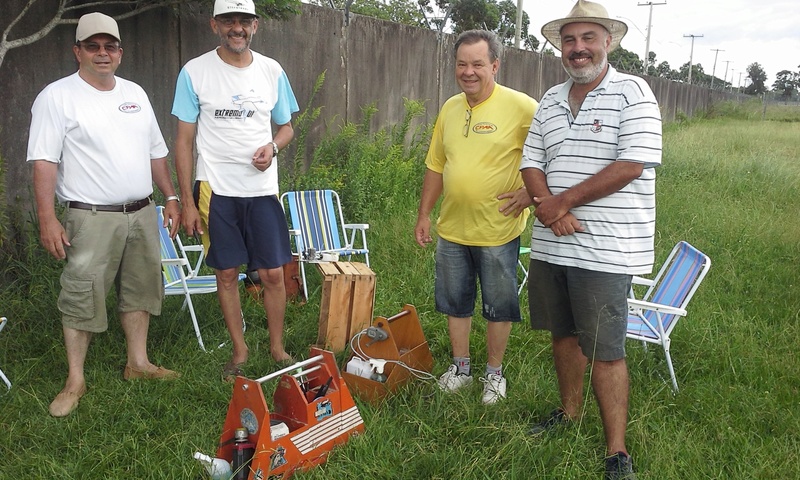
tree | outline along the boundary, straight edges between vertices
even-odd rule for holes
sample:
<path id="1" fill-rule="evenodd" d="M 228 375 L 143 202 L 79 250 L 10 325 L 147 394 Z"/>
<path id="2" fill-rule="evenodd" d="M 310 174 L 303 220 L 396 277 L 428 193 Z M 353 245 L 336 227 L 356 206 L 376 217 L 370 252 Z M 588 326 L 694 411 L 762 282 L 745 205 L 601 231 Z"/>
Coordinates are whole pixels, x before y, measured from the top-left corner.
<path id="1" fill-rule="evenodd" d="M 21 38 L 13 38 L 14 30 L 29 13 L 38 0 L 28 0 L 24 7 L 7 25 L 0 38 L 0 68 L 5 56 L 9 50 L 32 44 L 48 35 L 57 25 L 77 24 L 80 14 L 88 8 L 106 7 L 124 12 L 113 16 L 118 21 L 138 15 L 154 9 L 184 5 L 197 6 L 204 0 L 57 0 L 57 8 L 52 18 L 46 19 L 46 23 L 35 33 Z M 299 12 L 300 0 L 255 0 L 257 11 L 263 18 L 287 18 Z M 5 6 L 3 13 L 10 18 L 13 14 Z"/>
<path id="2" fill-rule="evenodd" d="M 779 72 L 778 71 L 776 79 L 773 85 L 773 91 L 780 94 L 780 98 L 783 100 L 790 100 L 800 88 L 800 73 L 792 72 L 788 70 L 783 70 Z"/>
<path id="3" fill-rule="evenodd" d="M 639 56 L 633 52 L 632 52 L 621 47 L 619 47 L 608 55 L 608 62 L 616 68 L 629 72 L 639 73 L 643 72 L 643 63 Z"/>
<path id="4" fill-rule="evenodd" d="M 356 2 L 352 0 L 311 0 L 310 3 L 325 7 L 331 7 L 341 10 L 346 10 L 353 13 L 402 24 L 421 27 L 429 27 L 427 15 L 434 12 L 430 7 L 414 1 L 402 0 L 360 0 Z"/>
<path id="5" fill-rule="evenodd" d="M 765 83 L 766 84 L 767 76 L 762 67 L 759 63 L 755 62 L 748 66 L 746 70 L 751 81 L 750 85 L 745 88 L 745 93 L 751 95 L 759 95 L 764 93 L 767 91 Z"/>

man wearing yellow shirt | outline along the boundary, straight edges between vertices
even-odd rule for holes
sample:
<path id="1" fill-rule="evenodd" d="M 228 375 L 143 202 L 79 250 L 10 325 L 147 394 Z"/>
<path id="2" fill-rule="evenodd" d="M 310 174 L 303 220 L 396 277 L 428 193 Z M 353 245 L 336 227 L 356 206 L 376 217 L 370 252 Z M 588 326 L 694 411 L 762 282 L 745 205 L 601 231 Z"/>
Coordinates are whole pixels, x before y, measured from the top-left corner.
<path id="1" fill-rule="evenodd" d="M 471 383 L 469 337 L 479 281 L 481 290 L 482 314 L 487 321 L 487 363 L 482 400 L 484 404 L 492 404 L 506 397 L 507 382 L 502 373 L 502 362 L 512 324 L 521 320 L 517 291 L 516 268 L 520 243 L 520 235 L 525 228 L 532 202 L 524 187 L 519 169 L 523 144 L 538 104 L 533 98 L 494 82 L 500 63 L 501 44 L 493 32 L 472 30 L 460 34 L 454 47 L 456 80 L 462 92 L 447 100 L 439 113 L 428 153 L 415 234 L 417 243 L 423 247 L 432 242 L 430 214 L 441 196 L 442 200 L 437 226 L 435 298 L 437 311 L 447 315 L 453 363 L 437 382 L 444 391 L 453 392 Z"/>

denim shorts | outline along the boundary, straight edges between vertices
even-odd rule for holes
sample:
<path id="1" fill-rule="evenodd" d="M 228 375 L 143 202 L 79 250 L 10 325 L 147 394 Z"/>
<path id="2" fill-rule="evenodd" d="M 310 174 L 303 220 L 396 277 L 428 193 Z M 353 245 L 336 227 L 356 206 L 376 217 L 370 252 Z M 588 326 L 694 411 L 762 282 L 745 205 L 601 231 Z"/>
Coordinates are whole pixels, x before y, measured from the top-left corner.
<path id="1" fill-rule="evenodd" d="M 208 227 L 210 246 L 206 262 L 212 268 L 222 270 L 237 268 L 242 265 L 247 265 L 247 270 L 279 268 L 292 260 L 287 221 L 282 207 L 276 195 L 257 197 L 227 197 L 212 193 L 209 206 Z"/>
<path id="2" fill-rule="evenodd" d="M 628 311 L 627 300 L 631 285 L 631 275 L 601 272 L 552 264 L 531 259 L 528 284 L 531 325 L 533 329 L 548 330 L 556 337 L 577 336 L 582 352 L 589 360 L 610 361 L 624 358 Z"/>
<path id="3" fill-rule="evenodd" d="M 65 246 L 67 261 L 60 279 L 61 289 L 58 299 L 58 307 L 62 315 L 62 324 L 68 328 L 97 333 L 107 330 L 108 324 L 106 302 L 107 294 L 113 286 L 117 290 L 117 312 L 145 311 L 153 315 L 160 315 L 163 296 L 163 283 L 161 275 L 160 246 L 155 206 L 151 205 L 132 213 L 105 212 L 68 208 L 65 213 L 64 227 L 71 246 Z"/>
<path id="4" fill-rule="evenodd" d="M 482 316 L 489 321 L 506 321 L 517 322 L 521 320 L 517 288 L 517 265 L 520 241 L 518 237 L 504 245 L 488 247 L 484 246 L 467 246 L 450 242 L 440 237 L 437 242 L 436 261 L 435 299 L 437 312 L 453 317 L 464 318 L 473 316 L 477 294 L 477 279 L 480 283 L 482 303 Z"/>

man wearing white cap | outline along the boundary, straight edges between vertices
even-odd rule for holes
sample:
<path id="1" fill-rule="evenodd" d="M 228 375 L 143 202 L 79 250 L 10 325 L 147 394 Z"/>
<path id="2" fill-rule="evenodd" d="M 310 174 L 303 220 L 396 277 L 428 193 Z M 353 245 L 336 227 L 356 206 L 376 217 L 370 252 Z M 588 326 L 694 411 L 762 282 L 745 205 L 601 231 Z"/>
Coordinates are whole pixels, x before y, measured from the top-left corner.
<path id="1" fill-rule="evenodd" d="M 609 18 L 606 9 L 597 3 L 579 0 L 567 17 L 547 23 L 541 30 L 546 39 L 562 52 L 562 63 L 571 79 L 548 90 L 542 100 L 526 140 L 521 167 L 523 179 L 536 207 L 532 234 L 529 297 L 532 328 L 550 331 L 562 406 L 531 428 L 531 434 L 539 434 L 577 419 L 581 413 L 585 369 L 591 363 L 591 384 L 599 406 L 607 446 L 606 479 L 635 478 L 625 442 L 628 407 L 628 374 L 625 358 L 628 295 L 632 276 L 652 272 L 655 225 L 655 169 L 661 162 L 661 119 L 656 99 L 644 79 L 618 72 L 607 63 L 607 54 L 618 46 L 628 27 L 624 23 Z"/>
<path id="2" fill-rule="evenodd" d="M 65 260 L 58 305 L 61 314 L 69 371 L 65 386 L 48 408 L 54 417 L 69 416 L 85 393 L 84 363 L 92 334 L 107 330 L 106 295 L 112 286 L 116 287 L 118 312 L 127 343 L 127 364 L 122 375 L 126 379 L 169 379 L 177 377 L 177 373 L 151 364 L 146 348 L 150 314 L 160 314 L 163 295 L 156 211 L 152 199 L 154 181 L 167 200 L 165 218 L 172 221 L 171 235 L 177 234 L 180 211 L 166 160 L 168 151 L 146 93 L 136 84 L 115 76 L 123 55 L 118 27 L 115 19 L 100 13 L 89 13 L 79 19 L 73 51 L 78 64 L 78 72 L 46 86 L 33 103 L 27 161 L 33 163 L 33 176 L 41 243 L 54 258 Z M 66 208 L 63 223 L 58 221 L 54 206 L 54 195 Z"/>
<path id="3" fill-rule="evenodd" d="M 223 368 L 223 376 L 227 381 L 242 373 L 241 369 L 248 359 L 249 352 L 243 335 L 238 276 L 240 266 L 246 263 L 248 271 L 256 270 L 264 290 L 264 306 L 267 316 L 271 355 L 276 362 L 291 362 L 291 357 L 283 347 L 283 330 L 285 307 L 285 291 L 282 266 L 292 261 L 287 224 L 278 196 L 277 154 L 293 139 L 291 115 L 299 109 L 286 74 L 276 61 L 251 50 L 250 44 L 259 24 L 253 0 L 216 0 L 210 26 L 220 40 L 220 47 L 189 61 L 179 73 L 172 113 L 178 120 L 175 154 L 179 186 L 184 197 L 183 226 L 188 234 L 204 234 L 206 226 L 210 244 L 205 263 L 214 268 L 218 284 L 218 298 L 233 345 L 232 357 Z M 197 149 L 197 199 L 193 195 L 194 145 Z M 272 123 L 278 126 L 273 135 Z"/>

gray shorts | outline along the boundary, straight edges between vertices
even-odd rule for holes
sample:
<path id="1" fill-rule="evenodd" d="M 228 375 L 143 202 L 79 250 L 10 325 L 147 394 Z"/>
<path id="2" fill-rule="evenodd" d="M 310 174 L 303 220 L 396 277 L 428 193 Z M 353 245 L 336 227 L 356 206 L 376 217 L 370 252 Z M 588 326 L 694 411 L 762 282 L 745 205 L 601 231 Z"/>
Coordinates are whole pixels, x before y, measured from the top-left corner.
<path id="1" fill-rule="evenodd" d="M 60 281 L 62 289 L 58 299 L 58 307 L 62 314 L 62 322 L 64 326 L 78 330 L 101 333 L 107 329 L 106 297 L 113 285 L 117 290 L 117 311 L 122 312 L 146 311 L 153 315 L 160 315 L 163 296 L 163 284 L 160 261 L 160 243 L 157 228 L 157 217 L 154 204 L 133 213 L 101 212 L 67 208 L 64 220 L 64 227 L 71 246 L 65 247 L 67 259 Z"/>
<path id="2" fill-rule="evenodd" d="M 577 336 L 583 354 L 591 360 L 610 361 L 624 358 L 628 311 L 627 300 L 631 284 L 631 275 L 600 272 L 571 267 L 561 266 L 531 259 L 528 284 L 531 325 L 533 329 L 548 330 L 555 337 Z"/>

